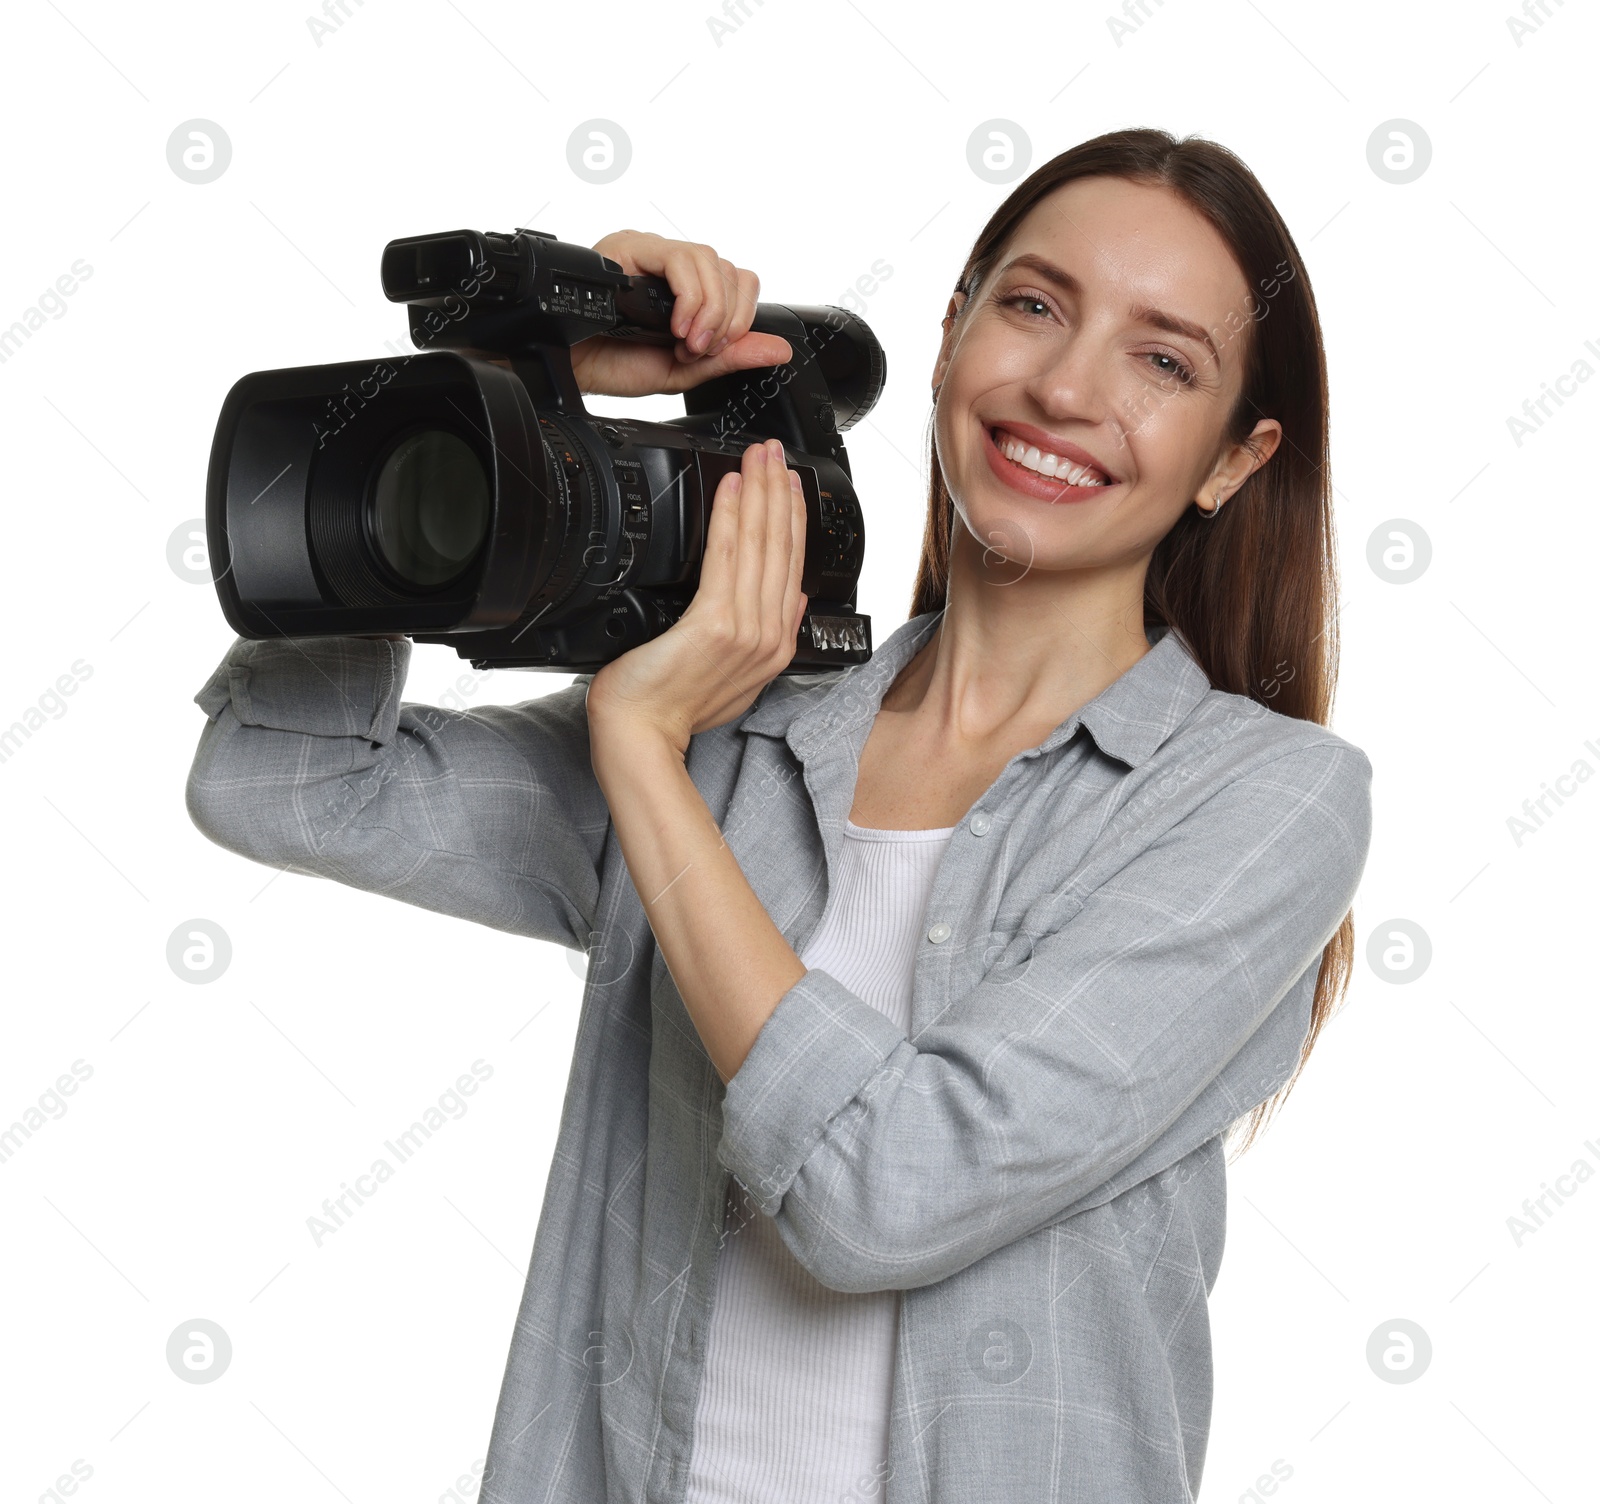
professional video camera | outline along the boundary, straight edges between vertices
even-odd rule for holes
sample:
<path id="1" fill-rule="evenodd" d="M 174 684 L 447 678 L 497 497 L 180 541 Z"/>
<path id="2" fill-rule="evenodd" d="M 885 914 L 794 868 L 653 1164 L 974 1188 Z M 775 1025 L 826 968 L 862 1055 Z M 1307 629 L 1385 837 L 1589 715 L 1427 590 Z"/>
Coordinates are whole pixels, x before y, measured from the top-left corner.
<path id="1" fill-rule="evenodd" d="M 808 520 L 802 586 L 809 599 L 790 673 L 861 663 L 871 656 L 870 620 L 853 609 L 864 550 L 864 524 L 841 435 L 877 402 L 887 373 L 884 352 L 863 320 L 840 307 L 758 304 L 752 328 L 789 341 L 790 363 L 717 377 L 685 392 L 686 415 L 660 423 L 590 416 L 575 383 L 569 347 L 595 335 L 670 345 L 673 296 L 664 278 L 631 275 L 599 252 L 521 228 L 508 235 L 463 230 L 391 241 L 381 260 L 385 296 L 408 305 L 411 339 L 424 354 L 251 373 L 235 384 L 223 404 L 211 450 L 206 518 L 209 555 L 223 611 L 233 630 L 249 639 L 394 632 L 453 647 L 476 666 L 590 672 L 673 625 L 697 589 L 713 490 L 751 443 L 776 436 L 801 479 Z"/>

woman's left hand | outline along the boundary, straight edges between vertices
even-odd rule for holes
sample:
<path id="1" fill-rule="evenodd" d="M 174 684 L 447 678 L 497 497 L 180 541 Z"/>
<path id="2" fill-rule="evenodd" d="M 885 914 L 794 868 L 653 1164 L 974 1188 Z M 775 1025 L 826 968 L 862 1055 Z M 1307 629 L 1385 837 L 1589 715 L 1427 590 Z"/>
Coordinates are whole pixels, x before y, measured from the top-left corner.
<path id="1" fill-rule="evenodd" d="M 593 678 L 586 694 L 592 754 L 598 762 L 616 749 L 624 759 L 639 737 L 658 733 L 681 755 L 686 755 L 691 735 L 723 724 L 745 711 L 764 687 L 793 660 L 807 599 L 801 588 L 806 518 L 798 476 L 787 468 L 781 442 L 773 439 L 746 449 L 739 472 L 725 476 L 714 493 L 699 584 L 685 614 L 667 631 L 605 665 Z"/>

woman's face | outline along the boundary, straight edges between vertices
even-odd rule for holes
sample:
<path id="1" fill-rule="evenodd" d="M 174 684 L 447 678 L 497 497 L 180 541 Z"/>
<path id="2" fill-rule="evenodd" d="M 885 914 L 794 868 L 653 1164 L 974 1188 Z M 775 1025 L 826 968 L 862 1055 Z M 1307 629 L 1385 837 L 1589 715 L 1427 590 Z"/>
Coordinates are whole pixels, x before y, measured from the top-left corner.
<path id="1" fill-rule="evenodd" d="M 935 372 L 937 453 L 957 513 L 985 551 L 1034 569 L 1077 569 L 1146 559 L 1188 505 L 1236 490 L 1258 461 L 1241 447 L 1223 450 L 1223 425 L 1242 387 L 1244 347 L 1256 302 L 1225 243 L 1208 222 L 1169 190 L 1097 176 L 1070 182 L 1033 206 L 990 273 L 948 326 Z M 1277 422 L 1262 420 L 1253 436 L 1266 457 L 1282 432 Z"/>

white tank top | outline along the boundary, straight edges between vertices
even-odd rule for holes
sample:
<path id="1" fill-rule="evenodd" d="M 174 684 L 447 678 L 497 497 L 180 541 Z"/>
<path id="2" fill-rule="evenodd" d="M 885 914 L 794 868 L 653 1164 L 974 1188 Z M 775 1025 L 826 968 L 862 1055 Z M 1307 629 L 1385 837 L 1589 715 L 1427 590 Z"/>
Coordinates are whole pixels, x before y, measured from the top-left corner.
<path id="1" fill-rule="evenodd" d="M 685 1504 L 815 1504 L 882 1495 L 900 1292 L 846 1293 L 823 1287 L 791 1255 L 771 1219 L 756 1209 L 735 1179 L 729 1189 Z M 836 886 L 821 921 L 800 958 L 808 967 L 822 968 L 909 1033 L 912 975 L 935 873 L 954 829 L 899 831 L 862 828 L 847 819 Z"/>

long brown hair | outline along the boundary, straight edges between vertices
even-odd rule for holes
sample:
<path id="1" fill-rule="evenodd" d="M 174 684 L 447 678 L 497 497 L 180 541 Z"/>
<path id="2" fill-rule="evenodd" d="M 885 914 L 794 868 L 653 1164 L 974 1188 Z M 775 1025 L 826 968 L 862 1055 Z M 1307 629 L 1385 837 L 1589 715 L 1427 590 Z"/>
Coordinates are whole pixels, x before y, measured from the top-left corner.
<path id="1" fill-rule="evenodd" d="M 1295 242 L 1258 179 L 1234 153 L 1214 142 L 1153 129 L 1128 129 L 1101 135 L 1056 156 L 1024 179 L 995 211 L 975 242 L 955 288 L 971 300 L 1027 213 L 1052 191 L 1078 178 L 1105 176 L 1169 188 L 1209 221 L 1230 248 L 1256 303 L 1242 323 L 1244 380 L 1223 442 L 1243 442 L 1263 416 L 1280 421 L 1284 436 L 1272 458 L 1249 477 L 1213 519 L 1190 506 L 1156 547 L 1145 578 L 1144 609 L 1147 628 L 1163 624 L 1178 633 L 1216 689 L 1246 696 L 1281 714 L 1328 725 L 1338 666 L 1338 585 L 1328 457 L 1328 391 L 1324 351 L 1312 288 Z M 1247 1149 L 1293 1088 L 1318 1037 L 1348 986 L 1354 955 L 1354 911 L 1347 912 L 1322 954 L 1308 1032 L 1289 1082 L 1244 1117 L 1238 1153 Z M 946 605 L 954 508 L 941 471 L 930 414 L 928 443 L 930 490 L 922 553 L 913 590 L 912 617 Z"/>

